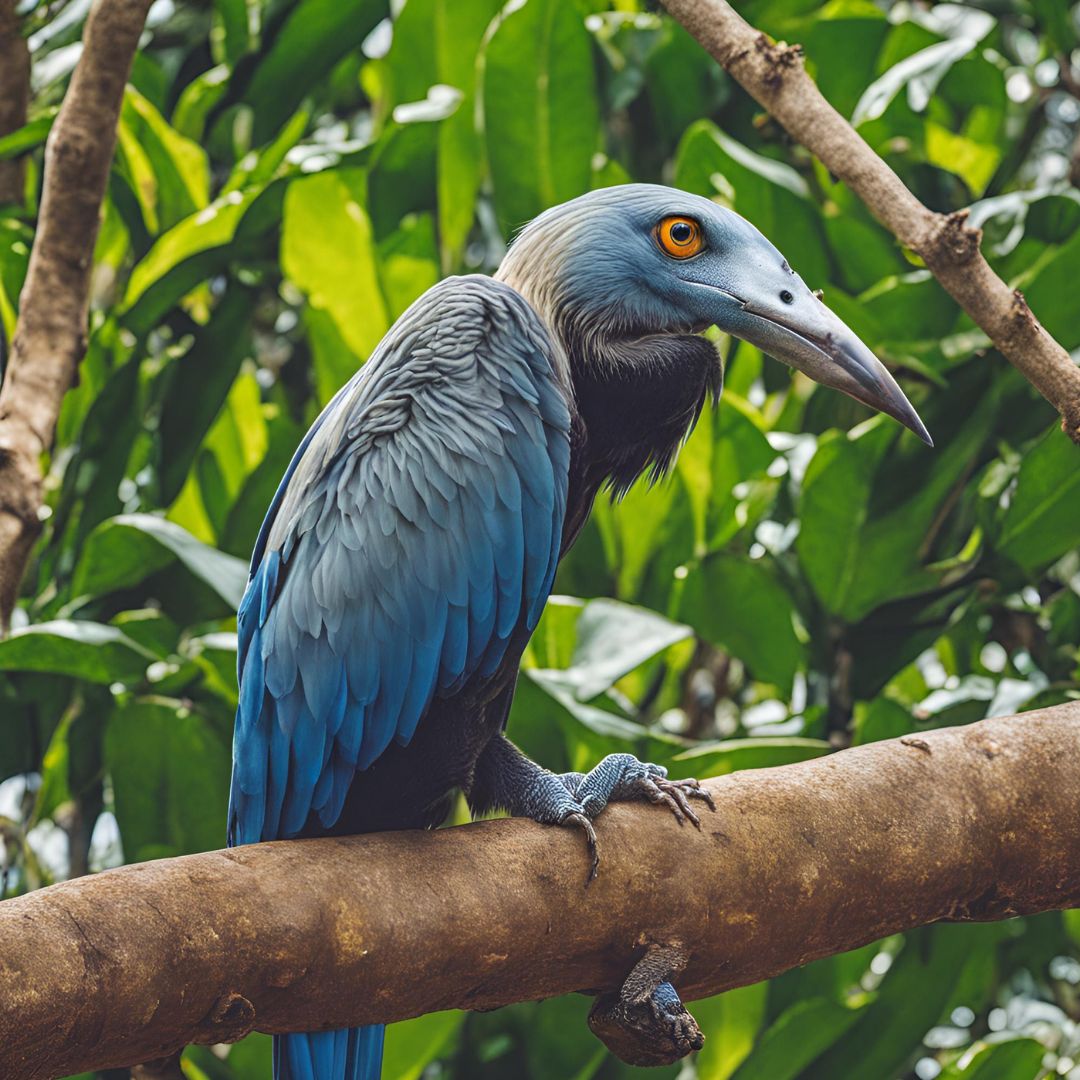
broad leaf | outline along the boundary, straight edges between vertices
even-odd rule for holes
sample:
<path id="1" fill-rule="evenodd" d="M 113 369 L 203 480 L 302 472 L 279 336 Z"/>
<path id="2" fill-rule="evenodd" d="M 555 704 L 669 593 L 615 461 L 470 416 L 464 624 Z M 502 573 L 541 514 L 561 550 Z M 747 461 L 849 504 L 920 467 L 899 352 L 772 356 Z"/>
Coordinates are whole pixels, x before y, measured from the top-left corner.
<path id="1" fill-rule="evenodd" d="M 330 316 L 343 342 L 359 359 L 366 359 L 390 325 L 385 302 L 380 290 L 373 236 L 368 216 L 343 178 L 330 171 L 291 182 L 285 197 L 281 258 L 284 273 L 307 295 L 311 307 Z"/>
<path id="2" fill-rule="evenodd" d="M 145 698 L 117 708 L 109 718 L 105 742 L 107 767 L 112 780 L 116 815 L 127 862 L 132 862 L 215 849 L 224 844 L 230 759 L 229 749 L 204 718 L 177 701 L 164 698 Z"/>
<path id="3" fill-rule="evenodd" d="M 1000 522 L 996 550 L 1029 573 L 1034 572 L 1080 544 L 1080 449 L 1069 440 L 1056 423 L 1022 461 L 1015 488 Z"/>
<path id="4" fill-rule="evenodd" d="M 137 682 L 141 679 L 148 664 L 156 659 L 154 654 L 138 645 L 116 627 L 88 621 L 55 620 L 48 622 L 35 624 L 13 631 L 10 637 L 0 641 L 0 671 L 46 672 L 74 677 L 101 684 Z"/>
<path id="5" fill-rule="evenodd" d="M 576 6 L 559 0 L 528 0 L 523 6 L 504 16 L 484 52 L 483 89 L 486 142 L 498 212 L 504 235 L 508 237 L 541 211 L 589 190 L 592 157 L 598 146 L 598 112 L 591 41 Z"/>
<path id="6" fill-rule="evenodd" d="M 88 538 L 75 573 L 73 590 L 76 595 L 97 596 L 138 584 L 151 574 L 177 560 L 208 585 L 232 608 L 238 606 L 247 582 L 247 567 L 241 560 L 209 547 L 197 540 L 177 524 L 151 514 L 128 514 L 117 516 L 101 524 Z"/>

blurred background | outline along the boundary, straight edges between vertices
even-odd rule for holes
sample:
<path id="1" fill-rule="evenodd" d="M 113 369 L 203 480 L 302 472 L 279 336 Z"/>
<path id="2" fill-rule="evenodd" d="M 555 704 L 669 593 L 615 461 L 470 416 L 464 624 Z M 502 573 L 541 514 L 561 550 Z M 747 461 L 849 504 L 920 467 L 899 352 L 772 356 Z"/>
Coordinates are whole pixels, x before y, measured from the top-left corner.
<path id="1" fill-rule="evenodd" d="M 568 560 L 526 659 L 509 734 L 550 769 L 581 769 L 621 749 L 700 778 L 812 758 L 847 746 L 1080 697 L 1080 451 L 1060 433 L 1055 416 L 909 253 L 711 62 L 681 28 L 645 0 L 406 0 L 157 0 L 127 92 L 96 257 L 89 351 L 64 406 L 48 477 L 48 513 L 11 638 L 0 643 L 0 823 L 3 896 L 118 864 L 222 846 L 236 688 L 234 615 L 260 519 L 302 432 L 410 302 L 444 274 L 493 271 L 515 229 L 544 208 L 593 188 L 632 180 L 661 181 L 714 198 L 751 219 L 896 372 L 934 435 L 936 448 L 721 335 L 727 384 L 718 413 L 704 415 L 668 481 L 598 509 Z M 575 996 L 488 1014 L 433 1014 L 390 1029 L 386 1080 L 609 1080 L 636 1075 L 685 1080 L 887 1080 L 1080 1078 L 1080 912 L 985 925 L 925 927 L 694 1006 L 709 1043 L 695 1061 L 647 1073 L 618 1064 L 586 1031 L 587 998 Z M 1080 347 L 1080 10 L 1063 0 L 993 0 L 973 5 L 854 0 L 752 0 L 738 10 L 773 37 L 800 43 L 823 93 L 930 208 L 970 208 L 990 260 L 1067 349 Z M 0 201 L 0 327 L 10 342 L 38 204 L 43 143 L 78 55 L 87 0 L 22 0 L 17 9 L 34 58 L 30 123 L 0 138 L 0 159 L 24 162 Z M 191 1048 L 183 1065 L 191 1080 L 261 1080 L 269 1075 L 269 1038 L 256 1035 L 233 1047 Z"/>

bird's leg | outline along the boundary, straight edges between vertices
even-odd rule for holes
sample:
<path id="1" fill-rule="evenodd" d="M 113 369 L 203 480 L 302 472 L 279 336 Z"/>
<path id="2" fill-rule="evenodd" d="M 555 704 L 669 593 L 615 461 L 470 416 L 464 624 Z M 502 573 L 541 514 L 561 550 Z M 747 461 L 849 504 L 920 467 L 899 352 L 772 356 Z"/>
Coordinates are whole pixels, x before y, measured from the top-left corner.
<path id="1" fill-rule="evenodd" d="M 501 733 L 492 738 L 478 760 L 468 795 L 469 806 L 475 814 L 500 808 L 515 816 L 527 817 L 545 824 L 576 826 L 584 831 L 591 861 L 590 880 L 595 876 L 599 861 L 595 833 L 590 817 L 562 776 L 553 773 L 529 759 Z"/>
<path id="2" fill-rule="evenodd" d="M 655 1066 L 672 1064 L 704 1045 L 704 1037 L 696 1022 L 682 1003 L 670 980 L 684 970 L 688 959 L 681 946 L 652 944 L 631 971 L 619 991 L 599 996 L 590 1012 L 589 1025 L 594 1034 L 620 1059 L 632 1065 Z"/>
<path id="3" fill-rule="evenodd" d="M 689 800 L 696 797 L 715 810 L 712 798 L 697 780 L 668 781 L 664 767 L 640 762 L 631 754 L 610 754 L 588 773 L 554 774 L 531 761 L 501 733 L 491 740 L 478 761 L 469 793 L 469 804 L 475 812 L 501 808 L 516 816 L 526 816 L 543 823 L 573 825 L 585 831 L 592 863 L 588 881 L 595 877 L 599 864 L 595 832 L 591 823 L 610 802 L 642 799 L 668 807 L 681 825 L 688 819 L 699 828 L 700 821 Z"/>

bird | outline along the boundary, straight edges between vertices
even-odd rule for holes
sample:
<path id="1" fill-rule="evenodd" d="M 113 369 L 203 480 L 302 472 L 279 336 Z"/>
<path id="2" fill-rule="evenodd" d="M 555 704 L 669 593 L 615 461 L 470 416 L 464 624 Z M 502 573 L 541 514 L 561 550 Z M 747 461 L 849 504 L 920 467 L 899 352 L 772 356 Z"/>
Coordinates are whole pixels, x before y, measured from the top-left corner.
<path id="1" fill-rule="evenodd" d="M 717 348 L 702 332 L 713 326 L 898 421 L 930 444 L 925 426 L 887 368 L 797 275 L 777 248 L 745 218 L 707 198 L 659 185 L 631 184 L 599 189 L 547 210 L 521 229 L 494 276 L 450 276 L 431 287 L 400 316 L 362 367 L 333 397 L 302 440 L 270 504 L 256 541 L 238 617 L 238 694 L 228 821 L 228 844 L 438 826 L 461 791 L 475 814 L 497 810 L 583 831 L 594 875 L 599 861 L 594 821 L 612 800 L 646 799 L 695 824 L 705 792 L 695 780 L 669 781 L 663 767 L 612 754 L 587 773 L 554 774 L 523 755 L 505 732 L 521 656 L 551 593 L 557 566 L 587 522 L 594 499 L 607 488 L 616 499 L 641 476 L 663 477 L 705 406 L 718 399 L 723 373 Z M 381 1073 L 382 1026 L 274 1036 L 276 1080 L 373 1080 Z"/>

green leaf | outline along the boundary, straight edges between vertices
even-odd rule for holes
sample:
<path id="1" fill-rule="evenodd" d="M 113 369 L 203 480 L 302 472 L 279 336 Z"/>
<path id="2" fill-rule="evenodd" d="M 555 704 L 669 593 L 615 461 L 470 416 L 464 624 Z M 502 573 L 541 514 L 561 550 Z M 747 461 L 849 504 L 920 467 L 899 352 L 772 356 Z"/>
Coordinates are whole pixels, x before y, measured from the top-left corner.
<path id="1" fill-rule="evenodd" d="M 813 64 L 813 74 L 819 88 L 833 106 L 844 116 L 850 115 L 864 89 L 873 78 L 878 54 L 890 26 L 883 13 L 872 3 L 838 3 L 834 1 L 824 5 L 805 39 L 807 57 Z"/>
<path id="2" fill-rule="evenodd" d="M 796 1004 L 787 1010 L 766 1030 L 753 1050 L 732 1075 L 733 1080 L 792 1080 L 803 1075 L 803 1069 L 833 1043 L 837 1043 L 860 1017 L 859 1010 L 825 999 L 810 999 Z"/>
<path id="3" fill-rule="evenodd" d="M 1080 273 L 1080 231 L 1076 231 L 1068 241 L 1055 248 L 1041 246 L 1028 252 L 1022 275 L 1010 284 L 1022 288 L 1030 308 L 1041 321 L 1049 334 L 1055 338 L 1067 349 L 1072 350 L 1080 346 L 1080 290 L 1073 288 L 1072 284 Z"/>
<path id="4" fill-rule="evenodd" d="M 272 1074 L 272 1036 L 263 1033 L 252 1032 L 237 1043 L 233 1044 L 229 1047 L 227 1061 L 230 1072 L 230 1080 L 263 1080 Z"/>
<path id="5" fill-rule="evenodd" d="M 256 145 L 266 142 L 295 111 L 309 91 L 328 74 L 337 62 L 357 48 L 378 22 L 389 14 L 386 0 L 304 0 L 294 4 L 256 64 L 250 83 L 242 93 L 242 101 L 253 109 L 253 140 Z"/>
<path id="6" fill-rule="evenodd" d="M 214 0 L 215 12 L 222 28 L 221 39 L 223 58 L 228 64 L 233 65 L 249 50 L 249 20 L 247 0 Z"/>
<path id="7" fill-rule="evenodd" d="M 170 227 L 206 206 L 209 196 L 209 165 L 205 151 L 196 143 L 177 132 L 168 124 L 149 100 L 129 85 L 125 92 L 118 135 L 121 163 L 131 173 L 132 187 L 141 204 L 146 225 L 151 234 Z"/>
<path id="8" fill-rule="evenodd" d="M 483 141 L 476 128 L 477 55 L 484 32 L 502 5 L 500 0 L 432 0 L 436 30 L 435 43 L 437 81 L 461 90 L 463 97 L 456 111 L 440 124 L 437 139 L 437 196 L 439 233 L 444 270 L 453 269 L 458 263 L 474 221 L 476 199 L 484 169 Z"/>
<path id="9" fill-rule="evenodd" d="M 233 609 L 238 606 L 246 585 L 248 568 L 241 560 L 203 544 L 178 525 L 158 516 L 140 513 L 115 516 L 99 525 L 87 539 L 75 571 L 73 588 L 75 595 L 99 596 L 138 584 L 151 574 L 177 560 L 209 586 Z"/>
<path id="10" fill-rule="evenodd" d="M 846 435 L 831 432 L 822 437 L 804 478 L 799 509 L 800 530 L 796 546 L 805 576 L 827 609 L 853 623 L 860 620 L 881 603 L 927 590 L 946 574 L 947 566 L 935 570 L 929 565 L 930 551 L 925 549 L 927 534 L 956 487 L 962 482 L 986 440 L 1000 406 L 1000 382 L 983 391 L 952 437 L 932 451 L 916 444 L 910 433 L 899 433 L 893 421 L 878 416 Z M 877 509 L 882 492 L 894 497 L 898 484 L 904 484 L 904 494 L 886 510 Z"/>
<path id="11" fill-rule="evenodd" d="M 954 63 L 970 53 L 978 42 L 978 38 L 960 37 L 931 45 L 907 57 L 890 68 L 864 91 L 856 106 L 852 116 L 853 125 L 880 118 L 898 93 L 907 87 L 909 107 L 918 112 L 924 109 L 938 84 L 945 76 Z"/>
<path id="12" fill-rule="evenodd" d="M 685 640 L 692 635 L 689 627 L 675 623 L 648 609 L 606 599 L 597 599 L 586 604 L 576 624 L 577 637 L 571 663 L 560 675 L 563 683 L 580 701 L 587 701 L 600 695 L 628 673 L 677 642 Z"/>
<path id="13" fill-rule="evenodd" d="M 814 288 L 825 284 L 829 277 L 829 268 L 819 212 L 809 196 L 809 189 L 803 177 L 787 164 L 756 153 L 723 132 L 710 121 L 702 120 L 692 125 L 683 137 L 676 156 L 675 182 L 678 187 L 710 197 L 721 195 L 726 203 L 749 220 L 782 250 L 793 268 Z"/>
<path id="14" fill-rule="evenodd" d="M 0 161 L 20 157 L 45 142 L 59 109 L 58 105 L 46 109 L 26 124 L 0 138 Z"/>
<path id="15" fill-rule="evenodd" d="M 694 627 L 701 636 L 722 647 L 745 663 L 755 678 L 790 690 L 795 674 L 805 663 L 804 649 L 793 626 L 794 605 L 786 589 L 763 561 L 721 552 L 705 559 L 697 569 L 691 571 L 684 582 L 679 617 Z"/>
<path id="16" fill-rule="evenodd" d="M 686 487 L 694 515 L 695 553 L 700 556 L 726 543 L 738 529 L 737 508 L 740 500 L 734 494 L 735 488 L 761 477 L 777 455 L 759 425 L 760 416 L 746 400 L 725 390 L 718 410 L 704 410 L 694 431 L 679 455 L 675 471 Z"/>
<path id="17" fill-rule="evenodd" d="M 320 406 L 325 406 L 339 389 L 356 373 L 364 361 L 346 343 L 334 319 L 329 312 L 309 304 L 304 308 L 303 321 L 311 351 L 316 398 Z"/>
<path id="18" fill-rule="evenodd" d="M 127 862 L 131 862 L 216 849 L 224 844 L 230 767 L 230 750 L 204 718 L 177 701 L 163 698 L 145 698 L 117 708 L 109 718 L 105 741 L 106 763 L 112 780 L 116 815 Z"/>
<path id="19" fill-rule="evenodd" d="M 154 654 L 138 645 L 116 627 L 88 621 L 54 620 L 17 629 L 6 639 L 0 641 L 0 671 L 48 672 L 84 679 L 90 682 L 108 685 L 114 682 L 133 683 L 142 679 L 147 664 L 156 660 Z"/>
<path id="20" fill-rule="evenodd" d="M 701 779 L 725 775 L 748 769 L 775 767 L 813 759 L 830 752 L 830 745 L 822 740 L 791 736 L 770 736 L 757 738 L 729 739 L 718 742 L 706 742 L 677 754 L 674 760 L 677 764 L 672 767 L 672 777 L 693 776 Z"/>
<path id="21" fill-rule="evenodd" d="M 187 353 L 173 364 L 170 371 L 171 383 L 163 399 L 159 435 L 161 447 L 160 498 L 163 504 L 170 504 L 179 493 L 200 446 L 227 397 L 230 387 L 251 347 L 249 329 L 253 300 L 252 293 L 236 283 L 214 310 L 209 322 L 197 332 Z"/>
<path id="22" fill-rule="evenodd" d="M 421 295 L 440 280 L 439 265 L 433 216 L 428 214 L 406 216 L 397 230 L 379 244 L 380 281 L 387 301 L 390 319 L 396 319 Z"/>
<path id="23" fill-rule="evenodd" d="M 457 1010 L 428 1014 L 387 1027 L 381 1077 L 385 1080 L 419 1080 L 427 1065 L 446 1054 L 452 1041 L 463 1023 L 466 1014 Z"/>
<path id="24" fill-rule="evenodd" d="M 260 195 L 262 189 L 254 188 L 246 191 L 231 191 L 162 234 L 132 271 L 122 308 L 124 323 L 138 333 L 150 329 L 167 310 L 227 260 L 228 247 L 233 241 L 242 220 Z"/>
<path id="25" fill-rule="evenodd" d="M 1049 564 L 1076 545 L 1080 534 L 1080 449 L 1069 440 L 1056 422 L 1022 461 L 1015 488 L 1000 523 L 996 546 L 997 552 L 1014 562 L 1029 574 Z"/>
<path id="26" fill-rule="evenodd" d="M 545 209 L 586 192 L 590 186 L 592 157 L 598 146 L 598 110 L 591 40 L 576 6 L 559 0 L 528 0 L 522 7 L 504 16 L 484 52 L 483 94 L 486 142 L 499 219 L 507 236 Z"/>
<path id="27" fill-rule="evenodd" d="M 939 925 L 906 935 L 904 946 L 882 983 L 873 1001 L 856 1014 L 857 1024 L 804 1074 L 805 1080 L 828 1080 L 849 1076 L 885 1077 L 902 1074 L 927 1031 L 945 1018 L 954 1007 L 965 1005 L 979 1011 L 992 987 L 996 944 L 1008 930 L 998 924 L 978 925 Z"/>
<path id="28" fill-rule="evenodd" d="M 721 995 L 693 1003 L 693 1013 L 706 1038 L 705 1048 L 699 1052 L 695 1061 L 698 1080 L 727 1080 L 751 1051 L 764 1018 L 769 983 L 763 982 L 731 990 Z"/>
<path id="29" fill-rule="evenodd" d="M 961 1055 L 959 1059 L 938 1074 L 939 1080 L 1034 1080 L 1043 1075 L 1042 1063 L 1047 1049 L 1039 1042 L 1031 1037 L 1005 1037 L 999 1041 L 980 1042 Z"/>
<path id="30" fill-rule="evenodd" d="M 891 699 L 883 696 L 879 696 L 870 702 L 861 702 L 856 705 L 853 744 L 858 745 L 899 737 L 909 734 L 916 729 L 915 719 L 910 709 Z"/>
<path id="31" fill-rule="evenodd" d="M 282 270 L 307 296 L 311 307 L 330 316 L 344 344 L 358 357 L 367 358 L 389 328 L 389 318 L 379 284 L 377 262 L 370 220 L 348 185 L 337 172 L 329 171 L 290 182 L 285 198 L 281 251 Z"/>

